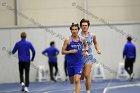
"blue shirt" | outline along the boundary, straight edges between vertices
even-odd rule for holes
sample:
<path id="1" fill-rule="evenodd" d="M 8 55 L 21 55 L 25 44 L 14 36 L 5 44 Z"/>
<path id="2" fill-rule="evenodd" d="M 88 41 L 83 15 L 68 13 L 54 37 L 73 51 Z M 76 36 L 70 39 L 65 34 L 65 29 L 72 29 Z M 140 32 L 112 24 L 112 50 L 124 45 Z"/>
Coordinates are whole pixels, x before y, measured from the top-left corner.
<path id="1" fill-rule="evenodd" d="M 55 57 L 59 54 L 59 50 L 53 46 L 48 47 L 50 48 L 45 49 L 42 53 L 44 56 L 47 52 L 48 59 L 49 57 L 49 62 L 57 62 L 57 57 Z"/>
<path id="2" fill-rule="evenodd" d="M 71 36 L 70 38 L 70 43 L 67 47 L 67 50 L 73 50 L 74 49 L 79 50 L 75 53 L 71 53 L 67 54 L 67 62 L 68 66 L 71 66 L 82 65 L 83 62 L 82 61 L 83 54 L 82 53 L 82 48 L 83 44 L 80 37 L 79 38 L 80 40 L 76 42 L 72 40 Z"/>
<path id="3" fill-rule="evenodd" d="M 135 45 L 131 42 L 129 41 L 125 44 L 123 52 L 123 57 L 130 58 L 136 58 L 136 50 Z"/>
<path id="4" fill-rule="evenodd" d="M 35 50 L 31 43 L 28 41 L 25 40 L 27 39 L 21 39 L 21 41 L 17 42 L 14 47 L 12 51 L 13 54 L 17 53 L 15 52 L 18 51 L 18 56 L 19 62 L 29 62 L 34 60 L 35 54 Z M 30 49 L 32 52 L 32 57 L 30 60 Z"/>

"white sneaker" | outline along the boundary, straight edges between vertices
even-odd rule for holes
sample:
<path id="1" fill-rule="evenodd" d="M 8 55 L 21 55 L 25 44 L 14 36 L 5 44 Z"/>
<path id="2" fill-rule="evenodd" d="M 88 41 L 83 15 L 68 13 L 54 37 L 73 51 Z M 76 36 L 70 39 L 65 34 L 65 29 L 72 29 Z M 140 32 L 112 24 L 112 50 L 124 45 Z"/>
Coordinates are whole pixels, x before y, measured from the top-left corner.
<path id="1" fill-rule="evenodd" d="M 28 87 L 25 87 L 24 90 L 26 93 L 28 93 L 29 92 Z"/>
<path id="2" fill-rule="evenodd" d="M 24 91 L 25 85 L 22 81 L 21 86 L 21 91 Z"/>
<path id="3" fill-rule="evenodd" d="M 22 86 L 26 85 L 22 82 L 21 85 Z"/>
<path id="4" fill-rule="evenodd" d="M 86 93 L 90 93 L 90 90 L 87 90 Z"/>

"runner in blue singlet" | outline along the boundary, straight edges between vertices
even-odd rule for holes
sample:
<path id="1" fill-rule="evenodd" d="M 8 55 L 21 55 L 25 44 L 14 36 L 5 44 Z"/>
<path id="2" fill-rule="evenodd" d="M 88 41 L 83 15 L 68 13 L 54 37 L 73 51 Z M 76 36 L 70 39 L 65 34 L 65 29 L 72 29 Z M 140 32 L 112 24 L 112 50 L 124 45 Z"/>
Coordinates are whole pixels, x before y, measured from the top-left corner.
<path id="1" fill-rule="evenodd" d="M 79 29 L 80 29 L 78 25 L 79 24 L 72 24 L 70 28 L 72 35 L 68 38 L 65 39 L 62 49 L 62 54 L 67 55 L 67 67 L 69 78 L 71 83 L 75 83 L 75 91 L 76 93 L 80 93 L 80 78 L 82 73 L 83 63 L 82 59 L 83 57 L 82 51 L 83 49 L 83 44 L 84 46 L 84 50 L 88 50 L 88 46 L 85 39 L 81 37 L 78 36 Z M 85 56 L 88 57 L 88 53 L 87 52 Z"/>

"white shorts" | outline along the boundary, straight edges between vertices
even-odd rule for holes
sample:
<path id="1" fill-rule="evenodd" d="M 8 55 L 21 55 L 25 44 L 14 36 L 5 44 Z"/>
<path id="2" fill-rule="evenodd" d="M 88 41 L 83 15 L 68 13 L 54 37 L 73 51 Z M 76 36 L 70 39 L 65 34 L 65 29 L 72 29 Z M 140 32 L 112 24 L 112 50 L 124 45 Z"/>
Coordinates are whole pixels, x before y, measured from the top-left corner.
<path id="1" fill-rule="evenodd" d="M 83 56 L 83 63 L 85 64 L 90 62 L 91 63 L 95 63 L 96 61 L 93 55 L 91 54 L 90 53 L 89 57 L 85 58 L 87 57 Z"/>

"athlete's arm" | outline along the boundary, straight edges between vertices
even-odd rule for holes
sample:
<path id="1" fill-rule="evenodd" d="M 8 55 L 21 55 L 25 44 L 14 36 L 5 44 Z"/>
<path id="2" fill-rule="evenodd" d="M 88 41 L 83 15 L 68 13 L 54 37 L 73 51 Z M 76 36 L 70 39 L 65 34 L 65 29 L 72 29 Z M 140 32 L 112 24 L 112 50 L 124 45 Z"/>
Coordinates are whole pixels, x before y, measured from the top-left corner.
<path id="1" fill-rule="evenodd" d="M 86 38 L 82 38 L 82 40 L 84 47 L 84 51 L 88 51 L 88 45 L 85 39 Z"/>
<path id="2" fill-rule="evenodd" d="M 98 42 L 97 43 L 96 35 L 92 33 L 93 41 L 95 48 L 98 54 L 101 54 Z"/>
<path id="3" fill-rule="evenodd" d="M 84 51 L 82 52 L 85 52 L 85 56 L 88 57 L 89 57 L 88 49 L 88 45 L 85 38 L 82 38 L 83 43 L 84 47 Z"/>

